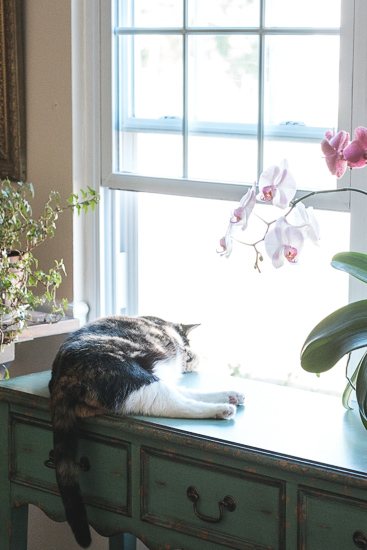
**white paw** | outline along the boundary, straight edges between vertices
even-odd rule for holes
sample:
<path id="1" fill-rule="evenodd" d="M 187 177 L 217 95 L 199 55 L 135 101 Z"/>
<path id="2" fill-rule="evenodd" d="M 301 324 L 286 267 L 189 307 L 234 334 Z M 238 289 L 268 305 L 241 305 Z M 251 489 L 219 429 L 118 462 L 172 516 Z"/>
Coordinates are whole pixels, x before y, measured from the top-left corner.
<path id="1" fill-rule="evenodd" d="M 228 395 L 229 399 L 229 403 L 233 404 L 234 405 L 243 405 L 244 403 L 244 398 L 245 400 L 244 394 L 236 392 L 229 392 Z"/>
<path id="2" fill-rule="evenodd" d="M 216 416 L 217 419 L 229 419 L 233 417 L 236 413 L 236 407 L 230 404 L 224 404 L 220 406 Z"/>

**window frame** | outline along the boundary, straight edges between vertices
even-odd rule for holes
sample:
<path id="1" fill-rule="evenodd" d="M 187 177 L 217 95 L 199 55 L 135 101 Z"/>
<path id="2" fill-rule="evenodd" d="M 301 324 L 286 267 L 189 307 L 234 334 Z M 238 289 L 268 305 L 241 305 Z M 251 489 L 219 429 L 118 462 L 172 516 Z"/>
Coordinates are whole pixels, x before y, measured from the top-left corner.
<path id="1" fill-rule="evenodd" d="M 115 254 L 118 249 L 118 240 L 114 226 L 116 215 L 114 209 L 113 190 L 122 188 L 120 179 L 113 171 L 114 164 L 111 127 L 113 98 L 110 80 L 113 60 L 111 56 L 112 6 L 111 0 L 72 0 L 73 112 L 73 145 L 74 163 L 73 174 L 75 190 L 90 185 L 101 191 L 102 199 L 98 215 L 75 219 L 74 260 L 74 301 L 86 302 L 91 306 L 89 318 L 116 313 L 114 292 L 112 283 L 117 267 Z M 351 132 L 358 125 L 367 126 L 367 78 L 367 37 L 365 30 L 367 23 L 367 3 L 363 0 L 342 0 L 341 40 L 344 45 L 341 66 L 339 127 Z M 351 249 L 367 253 L 367 219 L 363 202 L 353 194 L 341 193 L 333 195 L 320 195 L 313 204 L 317 208 L 340 210 L 349 210 L 351 214 Z M 135 255 L 129 269 L 127 280 L 128 287 L 133 287 L 138 267 L 136 257 L 137 237 L 136 233 L 137 223 L 132 213 L 134 205 L 127 207 L 130 217 L 125 223 L 130 226 L 127 249 Z M 223 199 L 221 183 L 214 186 L 207 182 L 185 181 L 186 187 L 190 189 L 192 196 L 207 196 L 209 185 L 212 199 Z M 338 182 L 339 186 L 356 186 L 367 190 L 367 181 L 363 170 L 347 171 L 343 179 Z M 185 191 L 180 184 L 174 181 L 152 181 L 149 191 L 183 195 Z M 350 302 L 366 297 L 365 285 L 350 277 Z M 238 200 L 247 187 L 239 185 L 224 184 L 227 200 Z M 134 190 L 145 187 L 146 178 L 132 177 L 123 183 L 125 188 Z M 336 196 L 348 197 L 342 207 L 330 199 Z M 128 314 L 136 314 L 136 301 L 134 298 L 127 310 Z"/>

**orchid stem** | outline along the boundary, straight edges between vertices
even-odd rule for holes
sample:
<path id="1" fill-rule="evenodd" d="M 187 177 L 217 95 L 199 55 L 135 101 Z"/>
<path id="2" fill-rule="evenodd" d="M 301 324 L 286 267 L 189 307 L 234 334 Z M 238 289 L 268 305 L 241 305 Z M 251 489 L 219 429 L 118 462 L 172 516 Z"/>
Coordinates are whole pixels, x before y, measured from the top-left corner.
<path id="1" fill-rule="evenodd" d="M 290 206 L 293 207 L 300 202 L 310 197 L 322 194 L 341 192 L 347 192 L 345 191 L 352 192 L 356 192 L 360 193 L 364 195 L 367 195 L 367 191 L 365 191 L 359 188 L 351 187 L 342 187 L 344 188 L 340 188 L 324 190 L 314 191 L 307 194 L 297 199 L 290 202 Z"/>

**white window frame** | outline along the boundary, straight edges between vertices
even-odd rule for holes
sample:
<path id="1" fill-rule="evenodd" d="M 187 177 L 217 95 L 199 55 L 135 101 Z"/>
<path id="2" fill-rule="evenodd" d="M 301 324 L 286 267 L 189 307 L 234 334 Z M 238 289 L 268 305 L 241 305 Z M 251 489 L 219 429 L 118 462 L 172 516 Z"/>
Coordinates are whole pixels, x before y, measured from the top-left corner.
<path id="1" fill-rule="evenodd" d="M 111 282 L 117 272 L 118 263 L 115 256 L 121 249 L 120 237 L 114 230 L 116 204 L 110 194 L 113 189 L 126 189 L 182 195 L 187 194 L 195 197 L 208 196 L 214 199 L 238 200 L 247 187 L 233 184 L 188 180 L 178 180 L 130 175 L 123 176 L 115 171 L 116 161 L 113 156 L 112 106 L 114 102 L 112 80 L 112 37 L 111 0 L 72 0 L 73 16 L 73 80 L 74 122 L 73 126 L 74 148 L 74 178 L 76 189 L 92 183 L 102 191 L 102 202 L 99 216 L 90 217 L 85 223 L 90 227 L 80 229 L 81 237 L 86 245 L 83 250 L 93 251 L 92 256 L 84 253 L 84 259 L 75 258 L 76 273 L 87 273 L 86 279 L 77 275 L 74 286 L 77 291 L 77 299 L 91 304 L 91 317 L 116 312 L 113 304 L 116 299 Z M 342 0 L 342 16 L 341 39 L 343 46 L 341 66 L 339 127 L 352 133 L 357 125 L 367 126 L 367 36 L 365 32 L 367 25 L 367 2 L 363 0 Z M 335 210 L 349 210 L 351 214 L 351 249 L 367 253 L 367 219 L 364 201 L 350 193 L 337 193 L 333 195 L 318 195 L 313 202 L 314 207 Z M 367 190 L 366 170 L 353 170 L 338 181 L 338 186 L 356 186 Z M 136 220 L 133 216 L 125 222 L 129 225 L 128 237 L 130 254 L 136 249 Z M 366 296 L 365 286 L 350 278 L 350 301 Z M 136 283 L 136 258 L 128 263 L 131 267 L 127 274 L 128 287 Z M 135 313 L 136 303 L 135 299 L 127 308 L 127 313 Z M 106 263 L 111 267 L 110 274 L 106 276 Z M 73 247 L 77 254 L 81 248 Z M 132 212 L 131 204 L 127 211 Z"/>
<path id="2" fill-rule="evenodd" d="M 102 74 L 102 133 L 104 137 L 102 144 L 102 185 L 114 189 L 120 189 L 197 197 L 204 197 L 216 199 L 238 200 L 252 183 L 245 185 L 189 179 L 185 175 L 187 171 L 184 166 L 184 177 L 180 179 L 152 177 L 120 172 L 116 169 L 118 161 L 114 152 L 118 149 L 118 129 L 112 128 L 112 109 L 117 100 L 114 96 L 116 85 L 113 81 L 114 73 L 112 69 L 117 61 L 114 54 L 116 47 L 115 42 L 117 38 L 112 25 L 112 21 L 103 15 L 101 34 L 103 61 L 101 68 Z M 222 131 L 235 135 L 243 131 L 248 135 L 256 135 L 260 138 L 265 132 L 263 116 L 263 101 L 264 93 L 263 78 L 260 78 L 259 89 L 259 125 L 218 125 L 201 124 L 196 130 L 200 133 Z M 163 130 L 177 132 L 182 130 L 184 158 L 187 151 L 188 126 L 186 113 L 188 105 L 184 105 L 184 124 L 177 120 L 153 121 L 130 118 L 128 122 L 132 130 L 142 129 L 146 131 Z M 245 32 L 260 36 L 259 63 L 259 71 L 263 73 L 264 40 L 267 35 L 294 33 L 301 35 L 314 33 L 313 29 L 276 29 L 266 28 L 264 24 L 265 10 L 265 0 L 261 0 L 261 20 L 259 28 L 235 29 L 231 32 Z M 325 209 L 347 211 L 350 206 L 350 197 L 345 193 L 326 196 L 316 196 L 313 206 Z M 309 138 L 322 140 L 325 128 L 300 128 L 296 126 L 284 126 L 280 126 L 271 130 L 277 134 L 295 138 L 309 134 Z M 343 0 L 343 27 L 341 31 L 341 40 L 345 40 L 344 36 L 349 33 L 353 22 L 350 7 L 350 0 Z M 184 37 L 191 33 L 224 33 L 222 28 L 198 29 L 192 30 L 184 24 Z M 258 178 L 263 168 L 263 139 L 258 139 Z M 134 29 L 134 33 L 173 33 L 176 29 L 147 29 Z M 101 0 L 103 13 L 111 13 L 111 20 L 115 19 L 112 13 L 112 0 Z M 339 119 L 339 126 L 348 130 L 351 125 L 350 117 L 346 116 L 346 121 Z M 338 186 L 350 186 L 350 176 L 348 172 L 342 180 L 338 182 Z M 344 94 L 349 97 L 348 104 L 351 104 L 352 92 L 351 80 L 350 85 L 345 87 Z M 350 64 L 353 57 L 353 49 L 348 49 L 345 65 Z M 317 29 L 318 34 L 335 34 L 334 29 Z M 184 97 L 187 97 L 186 89 L 187 81 L 185 77 L 187 70 L 184 62 Z M 127 29 L 118 29 L 116 34 L 128 34 L 133 31 Z M 184 0 L 184 16 L 187 21 L 187 4 Z"/>

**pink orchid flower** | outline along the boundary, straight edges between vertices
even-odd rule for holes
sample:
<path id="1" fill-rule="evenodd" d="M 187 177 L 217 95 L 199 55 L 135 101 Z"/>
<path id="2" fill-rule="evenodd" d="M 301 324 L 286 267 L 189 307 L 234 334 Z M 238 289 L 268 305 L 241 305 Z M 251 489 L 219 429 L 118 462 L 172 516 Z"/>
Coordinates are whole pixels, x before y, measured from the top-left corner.
<path id="1" fill-rule="evenodd" d="M 231 235 L 233 231 L 233 227 L 231 223 L 230 223 L 227 229 L 225 236 L 220 239 L 220 245 L 222 249 L 222 250 L 217 252 L 222 256 L 228 258 L 232 252 L 233 246 L 233 241 L 231 237 Z"/>
<path id="2" fill-rule="evenodd" d="M 296 211 L 295 211 L 297 223 L 297 228 L 301 230 L 305 238 L 310 238 L 314 244 L 318 245 L 320 238 L 320 229 L 319 224 L 314 214 L 313 206 L 306 209 L 305 205 L 301 202 L 296 204 Z"/>
<path id="3" fill-rule="evenodd" d="M 294 198 L 296 191 L 296 183 L 292 175 L 288 170 L 288 164 L 286 160 L 283 160 L 280 166 L 273 165 L 261 174 L 259 184 L 260 193 L 258 194 L 257 199 L 263 202 L 269 202 L 273 201 L 274 205 L 283 209 L 289 206 L 289 202 Z"/>
<path id="4" fill-rule="evenodd" d="M 240 226 L 243 232 L 245 230 L 248 224 L 248 221 L 256 203 L 256 183 L 254 183 L 251 189 L 249 189 L 245 195 L 241 198 L 239 206 L 234 210 L 232 215 L 231 222 L 233 226 Z"/>
<path id="5" fill-rule="evenodd" d="M 270 230 L 265 237 L 265 248 L 268 255 L 271 259 L 274 267 L 278 268 L 284 265 L 285 260 L 293 264 L 297 263 L 299 255 L 303 247 L 304 237 L 300 229 L 289 224 L 284 216 L 282 216 L 276 221 L 274 229 Z"/>
<path id="6" fill-rule="evenodd" d="M 347 162 L 344 155 L 349 142 L 349 134 L 343 130 L 339 132 L 335 135 L 335 129 L 332 133 L 331 131 L 326 132 L 325 137 L 321 143 L 321 149 L 325 156 L 326 163 L 332 175 L 334 175 L 338 178 L 341 178 L 344 174 L 347 167 Z"/>
<path id="7" fill-rule="evenodd" d="M 345 148 L 344 152 L 344 156 L 346 160 L 349 167 L 353 168 L 357 168 L 366 166 L 367 160 L 367 129 L 363 127 L 356 127 L 354 134 L 354 140 Z"/>

